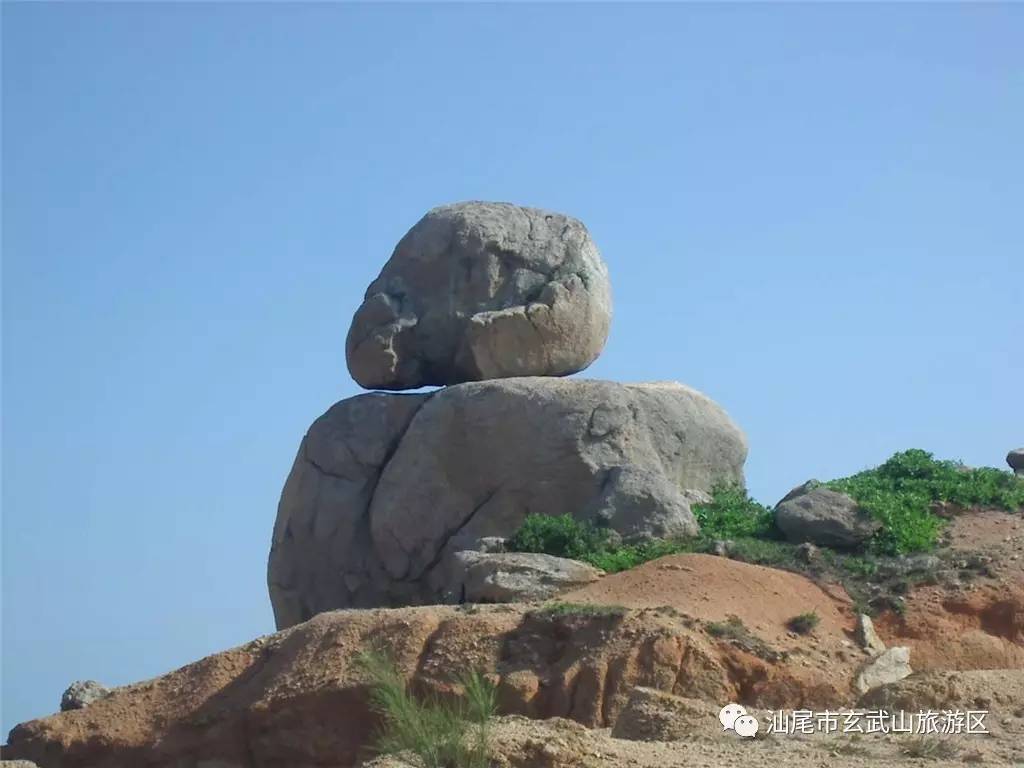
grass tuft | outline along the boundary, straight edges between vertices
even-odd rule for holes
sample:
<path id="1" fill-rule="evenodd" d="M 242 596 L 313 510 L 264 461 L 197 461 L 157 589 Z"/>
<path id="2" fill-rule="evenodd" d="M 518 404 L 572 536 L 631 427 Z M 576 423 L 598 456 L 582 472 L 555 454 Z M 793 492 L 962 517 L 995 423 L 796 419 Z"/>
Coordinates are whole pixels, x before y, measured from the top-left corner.
<path id="1" fill-rule="evenodd" d="M 940 759 L 952 759 L 960 754 L 961 746 L 948 739 L 938 738 L 934 736 L 921 735 L 913 738 L 907 739 L 905 743 L 901 745 L 901 751 L 908 758 L 935 760 Z"/>
<path id="2" fill-rule="evenodd" d="M 379 652 L 365 651 L 357 657 L 356 664 L 370 678 L 370 704 L 382 719 L 382 726 L 377 736 L 376 749 L 383 754 L 410 752 L 419 757 L 425 768 L 487 768 L 489 761 L 490 723 L 496 711 L 496 692 L 493 685 L 477 672 L 469 672 L 458 679 L 465 693 L 456 702 L 435 700 L 422 703 L 410 693 L 403 677 L 389 657 Z"/>

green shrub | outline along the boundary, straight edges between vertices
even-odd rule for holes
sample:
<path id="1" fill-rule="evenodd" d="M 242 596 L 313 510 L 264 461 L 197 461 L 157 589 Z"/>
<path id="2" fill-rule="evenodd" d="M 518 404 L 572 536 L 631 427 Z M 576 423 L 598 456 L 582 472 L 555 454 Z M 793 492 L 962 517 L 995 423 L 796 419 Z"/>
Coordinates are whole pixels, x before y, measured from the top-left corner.
<path id="1" fill-rule="evenodd" d="M 749 632 L 742 620 L 737 615 L 729 615 L 725 621 L 721 622 L 709 622 L 707 625 L 707 630 L 709 634 L 716 638 L 739 639 L 745 638 Z"/>
<path id="2" fill-rule="evenodd" d="M 798 634 L 805 635 L 811 633 L 817 626 L 820 622 L 820 616 L 814 611 L 799 614 L 790 619 L 787 623 L 788 628 L 792 631 Z"/>
<path id="3" fill-rule="evenodd" d="M 559 516 L 528 515 L 519 529 L 505 544 L 510 551 L 541 553 L 583 561 L 610 573 L 627 570 L 654 559 L 678 553 L 710 550 L 713 539 L 731 539 L 774 536 L 772 513 L 769 509 L 751 499 L 741 487 L 721 486 L 714 489 L 711 503 L 693 506 L 693 512 L 701 528 L 701 538 L 654 540 L 633 544 L 619 543 L 608 529 L 581 522 L 567 514 Z"/>
<path id="4" fill-rule="evenodd" d="M 418 756 L 426 768 L 487 768 L 489 761 L 490 722 L 496 711 L 496 690 L 483 676 L 475 672 L 465 674 L 459 679 L 465 694 L 455 703 L 440 701 L 421 702 L 411 695 L 401 674 L 386 655 L 375 652 L 363 652 L 356 659 L 358 666 L 370 679 L 370 704 L 384 721 L 376 743 L 377 751 L 388 754 L 410 752 Z"/>
<path id="5" fill-rule="evenodd" d="M 693 512 L 701 528 L 702 535 L 708 538 L 731 539 L 742 537 L 767 537 L 774 534 L 773 515 L 771 509 L 753 500 L 743 488 L 733 485 L 724 485 L 713 488 L 712 501 L 708 504 L 697 504 L 693 506 Z"/>
<path id="6" fill-rule="evenodd" d="M 945 522 L 930 509 L 932 502 L 943 501 L 965 507 L 976 506 L 990 506 L 1013 510 L 1024 506 L 1024 481 L 1010 473 L 991 468 L 968 469 L 956 462 L 935 460 L 931 453 L 918 449 L 911 449 L 894 455 L 879 467 L 828 482 L 825 486 L 848 494 L 883 524 L 882 530 L 875 536 L 872 547 L 877 552 L 896 555 L 933 549 Z"/>
<path id="7" fill-rule="evenodd" d="M 651 560 L 679 553 L 694 551 L 694 540 L 653 540 L 637 544 L 609 546 L 587 555 L 585 561 L 609 573 L 615 573 L 631 569 Z"/>
<path id="8" fill-rule="evenodd" d="M 602 550 L 607 546 L 609 535 L 607 531 L 578 521 L 570 515 L 553 516 L 529 514 L 516 533 L 506 542 L 506 546 L 510 551 L 539 553 L 579 560 L 586 560 L 587 556 Z"/>
<path id="9" fill-rule="evenodd" d="M 732 545 L 730 551 L 730 558 L 758 565 L 795 570 L 802 570 L 796 555 L 797 545 L 772 539 L 763 539 L 748 537 L 732 539 Z"/>

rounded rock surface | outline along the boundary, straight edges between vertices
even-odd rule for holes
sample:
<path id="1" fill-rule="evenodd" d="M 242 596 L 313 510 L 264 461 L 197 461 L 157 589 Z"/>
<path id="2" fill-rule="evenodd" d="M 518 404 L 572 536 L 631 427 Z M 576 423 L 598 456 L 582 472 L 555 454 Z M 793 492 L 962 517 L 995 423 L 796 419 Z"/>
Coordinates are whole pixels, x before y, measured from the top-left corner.
<path id="1" fill-rule="evenodd" d="M 1024 448 L 1019 448 L 1010 451 L 1007 455 L 1006 460 L 1008 464 L 1017 474 L 1024 473 Z"/>
<path id="2" fill-rule="evenodd" d="M 707 396 L 677 383 L 621 384 L 604 381 L 534 377 L 460 384 L 428 394 L 365 394 L 339 402 L 312 425 L 304 440 L 281 497 L 268 568 L 268 581 L 278 627 L 288 627 L 329 609 L 457 602 L 464 582 L 452 570 L 455 553 L 480 549 L 488 539 L 512 536 L 528 514 L 560 515 L 570 512 L 581 520 L 603 520 L 625 538 L 638 539 L 695 534 L 698 529 L 683 490 L 708 491 L 720 482 L 742 484 L 747 440 L 725 412 Z"/>
<path id="3" fill-rule="evenodd" d="M 583 223 L 559 213 L 505 203 L 464 202 L 431 209 L 401 240 L 378 277 L 370 284 L 351 324 L 346 341 L 347 364 L 352 377 L 364 388 L 395 390 L 519 376 L 564 376 L 583 370 L 599 356 L 607 337 L 611 318 L 611 291 L 606 265 Z"/>
<path id="4" fill-rule="evenodd" d="M 84 708 L 110 692 L 109 688 L 94 680 L 84 680 L 72 683 L 63 693 L 60 706 L 61 711 L 65 711 Z"/>
<path id="5" fill-rule="evenodd" d="M 797 543 L 809 542 L 817 545 L 838 548 L 854 548 L 868 540 L 882 525 L 849 496 L 821 486 L 812 480 L 792 490 L 775 506 L 775 523 L 789 541 Z"/>

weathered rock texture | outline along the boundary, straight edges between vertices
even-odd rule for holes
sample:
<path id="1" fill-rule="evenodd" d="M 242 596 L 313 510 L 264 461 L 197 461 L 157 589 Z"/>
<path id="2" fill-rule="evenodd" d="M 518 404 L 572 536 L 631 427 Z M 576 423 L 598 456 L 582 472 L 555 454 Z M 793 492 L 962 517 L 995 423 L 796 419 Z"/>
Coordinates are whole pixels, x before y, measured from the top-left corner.
<path id="1" fill-rule="evenodd" d="M 60 706 L 62 711 L 83 708 L 100 698 L 108 694 L 110 689 L 95 680 L 85 680 L 72 683 L 63 693 Z"/>
<path id="2" fill-rule="evenodd" d="M 896 682 L 912 674 L 912 669 L 910 665 L 910 649 L 906 647 L 893 647 L 884 651 L 865 664 L 855 680 L 854 685 L 855 689 L 862 694 L 879 686 Z"/>
<path id="3" fill-rule="evenodd" d="M 453 553 L 478 549 L 481 538 L 511 536 L 529 513 L 605 519 L 626 538 L 693 534 L 697 528 L 683 490 L 708 490 L 718 482 L 742 483 L 746 439 L 721 408 L 697 391 L 672 383 L 622 385 L 609 382 L 547 378 L 521 378 L 456 385 L 429 395 L 366 394 L 340 402 L 314 423 L 304 439 L 281 497 L 267 577 L 278 627 L 287 627 L 333 608 L 457 602 L 462 582 L 452 580 Z"/>
<path id="4" fill-rule="evenodd" d="M 875 519 L 849 496 L 821 486 L 812 480 L 794 489 L 779 502 L 775 509 L 776 524 L 789 541 L 806 542 L 837 548 L 853 548 L 863 543 L 881 527 L 881 523 Z"/>
<path id="5" fill-rule="evenodd" d="M 535 602 L 552 598 L 567 590 L 583 586 L 597 580 L 603 572 L 587 564 L 570 559 L 535 553 L 486 553 L 467 551 L 455 553 L 452 584 L 457 585 L 461 574 L 461 601 L 473 603 Z"/>
<path id="6" fill-rule="evenodd" d="M 854 634 L 856 640 L 861 647 L 872 655 L 877 655 L 883 653 L 887 648 L 886 644 L 881 640 L 874 628 L 874 625 L 871 618 L 865 614 L 858 614 Z"/>
<path id="7" fill-rule="evenodd" d="M 354 379 L 363 387 L 396 390 L 498 378 L 533 375 L 562 376 L 582 370 L 597 358 L 606 342 L 611 316 L 611 293 L 606 266 L 582 222 L 565 215 L 502 203 L 466 202 L 432 209 L 403 237 L 377 279 L 371 283 L 349 329 L 346 345 L 347 364 Z"/>

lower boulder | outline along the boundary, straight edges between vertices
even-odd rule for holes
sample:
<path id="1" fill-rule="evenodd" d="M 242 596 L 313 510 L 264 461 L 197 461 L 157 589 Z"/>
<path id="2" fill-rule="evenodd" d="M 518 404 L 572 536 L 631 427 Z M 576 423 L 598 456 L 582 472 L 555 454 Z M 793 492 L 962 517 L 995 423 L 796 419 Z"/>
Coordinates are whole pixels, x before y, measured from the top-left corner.
<path id="1" fill-rule="evenodd" d="M 480 549 L 481 540 L 513 535 L 528 514 L 559 515 L 569 513 L 580 519 L 601 521 L 628 538 L 695 534 L 698 530 L 688 502 L 721 483 L 742 484 L 747 441 L 720 406 L 697 391 L 676 383 L 633 384 L 550 378 L 517 378 L 459 384 L 428 394 L 398 395 L 371 393 L 339 402 L 312 425 L 301 446 L 280 501 L 268 569 L 268 582 L 277 625 L 286 628 L 332 608 L 454 603 L 463 598 L 450 579 L 457 552 Z"/>

